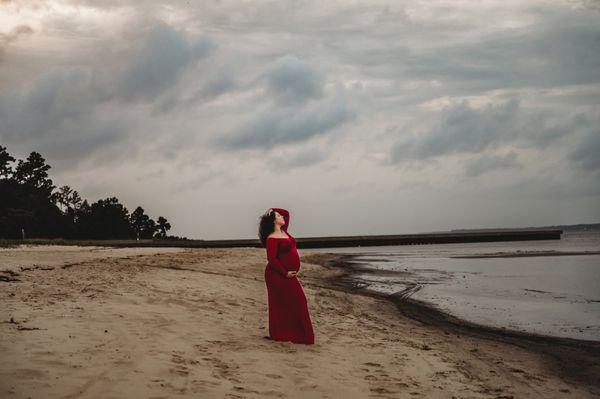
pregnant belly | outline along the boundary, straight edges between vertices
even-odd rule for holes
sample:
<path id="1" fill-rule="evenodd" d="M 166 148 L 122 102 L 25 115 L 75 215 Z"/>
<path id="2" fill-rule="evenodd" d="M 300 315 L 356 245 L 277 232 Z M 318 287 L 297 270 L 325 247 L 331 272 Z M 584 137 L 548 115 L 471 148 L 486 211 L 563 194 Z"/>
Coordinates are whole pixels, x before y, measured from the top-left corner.
<path id="1" fill-rule="evenodd" d="M 298 271 L 300 267 L 300 260 L 299 255 L 297 251 L 290 251 L 285 257 L 284 263 L 285 265 L 288 270 L 293 270 Z"/>

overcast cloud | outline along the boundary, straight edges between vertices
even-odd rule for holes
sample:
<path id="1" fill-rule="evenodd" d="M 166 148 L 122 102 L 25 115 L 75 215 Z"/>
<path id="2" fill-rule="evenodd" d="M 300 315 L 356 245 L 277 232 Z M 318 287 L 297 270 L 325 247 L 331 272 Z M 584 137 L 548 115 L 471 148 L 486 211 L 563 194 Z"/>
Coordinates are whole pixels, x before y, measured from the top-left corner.
<path id="1" fill-rule="evenodd" d="M 409 233 L 475 227 L 507 227 L 600 222 L 600 9 L 594 1 L 383 2 L 377 1 L 207 2 L 27 1 L 0 1 L 0 141 L 14 157 L 23 159 L 32 151 L 41 152 L 51 166 L 51 176 L 57 185 L 68 184 L 90 201 L 115 195 L 132 211 L 139 204 L 153 217 L 164 216 L 173 224 L 172 234 L 207 239 L 256 237 L 258 216 L 272 206 L 291 210 L 295 236 Z"/>

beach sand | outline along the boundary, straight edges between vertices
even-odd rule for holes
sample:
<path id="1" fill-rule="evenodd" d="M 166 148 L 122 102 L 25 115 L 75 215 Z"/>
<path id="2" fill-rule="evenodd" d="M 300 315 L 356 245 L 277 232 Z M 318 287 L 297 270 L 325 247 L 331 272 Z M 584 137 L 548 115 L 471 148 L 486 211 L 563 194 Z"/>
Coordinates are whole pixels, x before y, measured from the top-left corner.
<path id="1" fill-rule="evenodd" d="M 356 292 L 344 282 L 345 269 L 341 257 L 301 250 L 302 267 L 299 276 L 305 290 L 315 332 L 315 346 L 265 340 L 268 331 L 267 294 L 263 276 L 266 259 L 262 248 L 201 249 L 72 247 L 64 246 L 29 246 L 0 249 L 0 336 L 0 398 L 262 398 L 266 397 L 313 398 L 588 398 L 600 396 L 598 379 L 600 363 L 594 347 L 581 364 L 576 361 L 586 348 L 568 345 L 554 352 L 552 341 L 528 341 L 524 338 L 498 338 L 495 334 L 443 320 L 432 313 L 422 312 L 426 318 L 415 317 L 418 307 Z"/>

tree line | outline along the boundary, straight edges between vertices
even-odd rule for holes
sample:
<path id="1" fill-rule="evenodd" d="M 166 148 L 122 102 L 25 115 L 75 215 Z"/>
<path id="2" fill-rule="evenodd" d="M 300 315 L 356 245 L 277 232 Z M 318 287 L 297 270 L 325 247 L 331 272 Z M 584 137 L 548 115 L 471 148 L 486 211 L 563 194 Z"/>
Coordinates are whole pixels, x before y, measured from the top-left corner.
<path id="1" fill-rule="evenodd" d="M 183 239 L 175 236 L 168 236 L 166 232 L 172 228 L 166 217 L 160 216 L 155 221 L 146 214 L 140 205 L 130 214 L 127 208 L 115 197 L 102 198 L 91 204 L 80 196 L 78 192 L 66 185 L 57 188 L 47 173 L 51 168 L 40 153 L 34 151 L 24 160 L 17 160 L 8 153 L 6 147 L 0 146 L 0 238 L 56 238 L 79 239 L 147 239 L 152 238 Z"/>

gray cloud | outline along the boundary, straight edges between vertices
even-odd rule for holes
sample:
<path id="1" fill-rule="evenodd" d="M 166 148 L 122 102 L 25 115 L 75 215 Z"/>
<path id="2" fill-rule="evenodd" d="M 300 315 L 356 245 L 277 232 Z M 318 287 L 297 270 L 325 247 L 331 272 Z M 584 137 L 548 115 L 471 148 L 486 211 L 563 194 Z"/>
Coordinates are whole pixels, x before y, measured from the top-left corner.
<path id="1" fill-rule="evenodd" d="M 481 90 L 492 89 L 499 87 L 548 86 L 559 84 L 576 84 L 597 83 L 600 79 L 600 30 L 591 26 L 568 25 L 516 28 L 494 36 L 482 36 L 473 43 L 461 44 L 448 46 L 430 53 L 408 58 L 406 62 L 405 73 L 410 76 L 417 76 L 423 78 L 447 78 L 455 81 L 470 82 L 468 87 L 477 87 Z"/>
<path id="2" fill-rule="evenodd" d="M 44 74 L 31 84 L 15 91 L 5 91 L 0 96 L 0 118 L 4 122 L 0 126 L 0 138 L 10 141 L 17 139 L 25 141 L 47 137 L 67 123 L 85 117 L 100 100 L 91 87 L 91 76 L 87 71 L 76 69 L 66 69 L 62 70 L 52 70 Z"/>
<path id="3" fill-rule="evenodd" d="M 203 99 L 212 99 L 216 98 L 221 95 L 235 89 L 238 85 L 235 80 L 232 76 L 219 76 L 206 82 L 199 92 L 197 98 L 199 97 Z"/>
<path id="4" fill-rule="evenodd" d="M 176 92 L 157 103 L 155 108 L 161 112 L 166 113 L 175 110 L 187 109 L 196 105 L 212 101 L 218 99 L 221 95 L 234 92 L 239 90 L 243 90 L 242 84 L 228 71 L 219 70 L 213 75 L 207 76 L 204 82 L 200 84 L 202 86 L 191 94 L 187 96 L 182 96 Z"/>
<path id="5" fill-rule="evenodd" d="M 490 155 L 484 155 L 469 159 L 465 163 L 465 175 L 471 177 L 477 177 L 483 174 L 499 169 L 522 168 L 522 164 L 518 160 L 518 156 L 513 150 L 512 152 L 502 155 L 498 155 L 494 154 Z"/>
<path id="6" fill-rule="evenodd" d="M 34 31 L 30 26 L 26 25 L 18 25 L 7 33 L 0 33 L 0 49 L 5 45 L 9 43 L 13 42 L 19 39 L 20 37 L 32 34 Z"/>
<path id="7" fill-rule="evenodd" d="M 333 129 L 356 118 L 357 112 L 350 104 L 350 100 L 343 96 L 347 93 L 339 87 L 330 93 L 324 91 L 325 77 L 305 62 L 292 55 L 284 55 L 265 67 L 249 88 L 262 90 L 264 94 L 260 99 L 264 104 L 256 103 L 255 107 L 258 111 L 232 131 L 215 137 L 210 142 L 216 149 L 227 150 L 237 150 L 257 148 L 267 149 L 282 145 L 304 142 L 314 137 L 327 134 Z"/>
<path id="8" fill-rule="evenodd" d="M 216 46 L 210 39 L 203 37 L 191 39 L 185 34 L 162 22 L 158 22 L 150 27 L 142 40 L 137 46 L 132 57 L 133 62 L 129 65 L 120 78 L 119 88 L 119 97 L 125 100 L 143 99 L 151 101 L 160 93 L 173 85 L 180 76 L 183 70 L 197 61 L 210 55 Z"/>
<path id="9" fill-rule="evenodd" d="M 600 131 L 596 130 L 587 134 L 568 155 L 568 159 L 584 171 L 589 172 L 598 172 L 598 177 L 600 177 Z"/>
<path id="10" fill-rule="evenodd" d="M 421 159 L 459 152 L 478 152 L 498 142 L 514 136 L 516 133 L 513 127 L 516 123 L 519 101 L 514 99 L 503 104 L 488 106 L 482 110 L 473 109 L 465 99 L 461 104 L 452 107 L 443 112 L 437 125 L 426 134 L 416 137 L 411 137 L 406 141 L 400 142 L 393 147 L 391 153 L 391 162 L 398 162 L 405 158 L 414 158 Z"/>
<path id="11" fill-rule="evenodd" d="M 310 99 L 317 99 L 323 97 L 323 88 L 324 80 L 321 74 L 307 63 L 294 55 L 287 54 L 275 60 L 272 64 L 268 65 L 261 78 L 266 80 L 266 87 L 271 95 L 278 101 L 285 105 L 299 105 L 304 103 Z"/>
<path id="12" fill-rule="evenodd" d="M 28 87 L 21 90 L 3 93 L 0 98 L 0 140 L 13 149 L 23 148 L 27 152 L 35 150 L 43 154 L 57 171 L 63 170 L 85 161 L 105 159 L 118 159 L 122 156 L 131 156 L 135 154 L 134 149 L 122 146 L 133 132 L 133 125 L 131 121 L 102 99 L 99 93 L 93 90 L 92 76 L 88 71 L 76 69 L 53 70 L 42 76 Z"/>
<path id="13" fill-rule="evenodd" d="M 96 64 L 49 68 L 32 81 L 4 89 L 0 95 L 0 138 L 4 144 L 39 151 L 51 159 L 56 159 L 56 170 L 75 166 L 81 162 L 117 160 L 135 155 L 141 147 L 127 147 L 125 143 L 134 143 L 141 138 L 140 133 L 142 123 L 139 119 L 139 110 L 134 110 L 137 102 L 154 104 L 151 112 L 166 111 L 177 105 L 179 100 L 175 99 L 171 108 L 164 106 L 165 98 L 178 90 L 178 81 L 185 72 L 214 52 L 216 45 L 205 36 L 192 37 L 160 21 L 143 21 L 138 22 L 139 29 L 126 34 L 127 46 L 105 55 L 107 65 Z M 214 96 L 232 86 L 228 81 L 207 82 L 204 92 L 208 96 Z M 145 140 L 161 132 L 150 129 L 145 132 Z M 182 142 L 172 135 L 176 143 Z M 100 45 L 99 54 L 105 50 Z M 214 75 L 212 79 L 219 79 L 219 75 Z M 203 98 L 194 98 L 195 103 Z M 129 106 L 130 112 L 124 112 Z"/>
<path id="14" fill-rule="evenodd" d="M 373 30 L 369 36 L 364 34 L 364 29 L 338 31 L 328 43 L 332 55 L 345 64 L 354 65 L 365 75 L 399 82 L 417 79 L 437 80 L 444 83 L 443 91 L 445 95 L 512 87 L 551 87 L 557 85 L 594 83 L 600 82 L 600 31 L 597 27 L 599 19 L 597 11 L 584 12 L 566 7 L 562 4 L 525 4 L 513 15 L 504 15 L 498 10 L 497 22 L 504 18 L 529 19 L 529 23 L 519 23 L 515 26 L 489 31 L 486 26 L 486 15 L 479 15 L 474 9 L 462 18 L 433 18 L 429 20 L 413 19 L 407 15 L 404 9 L 394 11 L 382 9 L 381 15 L 372 21 L 382 26 L 368 26 Z M 449 41 L 443 39 L 449 37 L 458 39 Z M 440 10 L 430 10 L 433 15 Z M 447 9 L 453 13 L 457 9 Z"/>
<path id="15" fill-rule="evenodd" d="M 237 150 L 257 148 L 267 149 L 282 145 L 303 142 L 320 135 L 327 134 L 330 130 L 354 119 L 356 114 L 343 99 L 338 97 L 321 101 L 314 104 L 309 104 L 302 108 L 278 107 L 268 107 L 243 123 L 231 133 L 214 138 L 211 143 L 216 149 Z"/>
<path id="16" fill-rule="evenodd" d="M 288 169 L 306 167 L 316 165 L 324 161 L 328 157 L 328 153 L 317 148 L 306 148 L 290 155 L 287 154 L 282 156 L 278 155 L 272 157 L 269 161 L 270 166 L 275 169 L 280 168 L 284 168 Z"/>
<path id="17" fill-rule="evenodd" d="M 392 146 L 387 162 L 392 164 L 410 160 L 425 160 L 446 155 L 475 153 L 488 149 L 493 149 L 508 143 L 525 148 L 544 148 L 583 127 L 589 126 L 589 120 L 583 115 L 566 116 L 567 121 L 558 120 L 551 112 L 520 108 L 520 100 L 513 98 L 498 104 L 489 104 L 482 108 L 474 108 L 467 99 L 442 110 L 433 118 L 433 122 L 423 121 L 418 133 L 408 133 Z"/>

